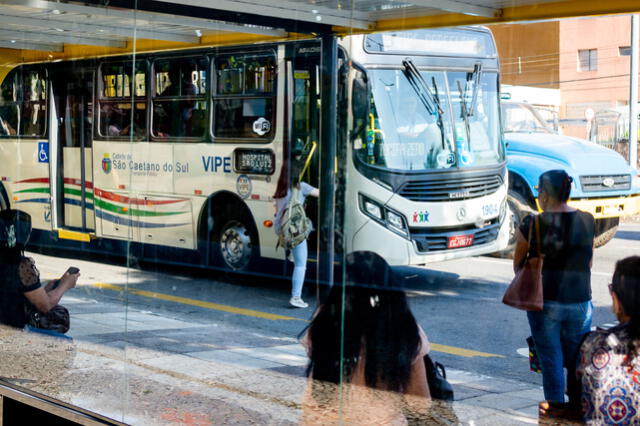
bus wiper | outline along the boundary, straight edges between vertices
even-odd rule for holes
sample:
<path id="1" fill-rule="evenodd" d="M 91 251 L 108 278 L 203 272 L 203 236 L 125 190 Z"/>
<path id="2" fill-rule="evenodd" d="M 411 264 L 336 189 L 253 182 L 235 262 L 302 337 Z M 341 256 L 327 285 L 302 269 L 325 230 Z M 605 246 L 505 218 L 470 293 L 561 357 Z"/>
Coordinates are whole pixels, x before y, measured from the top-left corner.
<path id="1" fill-rule="evenodd" d="M 464 88 L 464 91 L 459 79 L 457 82 L 458 88 L 460 95 L 461 113 L 461 117 L 464 121 L 466 134 L 467 134 L 467 141 L 468 149 L 471 150 L 471 135 L 469 119 L 474 113 L 477 101 L 480 79 L 482 72 L 482 64 L 478 63 L 474 65 L 474 71 L 471 73 L 467 73 L 467 77 Z M 468 106 L 466 99 L 470 81 L 473 80 L 473 91 L 470 104 Z"/>
<path id="2" fill-rule="evenodd" d="M 471 117 L 474 113 L 477 101 L 478 94 L 481 76 L 482 74 L 482 66 L 481 62 L 474 65 L 474 70 L 472 74 L 472 77 L 474 81 L 473 88 L 472 100 L 467 112 Z M 466 86 L 465 91 L 466 93 Z"/>
<path id="3" fill-rule="evenodd" d="M 446 145 L 444 131 L 444 127 L 442 118 L 442 114 L 438 114 L 437 117 L 437 124 L 440 130 L 441 134 L 441 138 L 442 146 L 443 150 L 446 149 Z M 432 77 L 432 84 L 434 91 L 434 99 L 437 105 L 441 105 L 439 95 L 438 88 L 436 82 L 435 77 Z"/>
<path id="4" fill-rule="evenodd" d="M 465 129 L 467 136 L 467 149 L 470 150 L 471 148 L 471 133 L 470 129 L 469 116 L 470 116 L 468 107 L 466 101 L 466 91 L 467 85 L 465 85 L 464 93 L 460 80 L 456 80 L 460 97 L 461 112 L 460 116 L 464 121 Z M 460 135 L 456 135 L 457 137 Z"/>
<path id="5" fill-rule="evenodd" d="M 424 79 L 411 59 L 407 58 L 402 61 L 402 65 L 404 66 L 404 73 L 408 81 L 427 110 L 429 114 L 437 116 L 438 125 L 442 136 L 443 148 L 445 148 L 444 143 L 444 130 L 442 120 L 443 111 L 441 107 L 440 101 L 438 96 L 434 96 Z"/>

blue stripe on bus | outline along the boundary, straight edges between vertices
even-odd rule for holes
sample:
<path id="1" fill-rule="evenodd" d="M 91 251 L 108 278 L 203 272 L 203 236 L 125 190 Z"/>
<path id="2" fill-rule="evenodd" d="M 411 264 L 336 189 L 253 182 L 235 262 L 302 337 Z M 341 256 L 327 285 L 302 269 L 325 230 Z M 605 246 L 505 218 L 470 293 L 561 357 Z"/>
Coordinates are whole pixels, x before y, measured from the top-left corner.
<path id="1" fill-rule="evenodd" d="M 50 204 L 50 199 L 48 198 L 33 198 L 35 199 L 21 200 L 16 201 L 16 204 L 21 203 L 37 203 Z"/>

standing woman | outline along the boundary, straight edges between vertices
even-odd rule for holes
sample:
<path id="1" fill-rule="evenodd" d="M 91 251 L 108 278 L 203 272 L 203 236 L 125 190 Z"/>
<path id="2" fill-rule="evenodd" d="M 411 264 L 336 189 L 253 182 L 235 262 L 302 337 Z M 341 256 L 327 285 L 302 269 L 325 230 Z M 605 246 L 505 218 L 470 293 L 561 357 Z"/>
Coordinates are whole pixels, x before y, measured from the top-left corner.
<path id="1" fill-rule="evenodd" d="M 545 399 L 550 402 L 565 403 L 565 383 L 563 367 L 568 370 L 567 385 L 570 407 L 578 410 L 580 406 L 580 388 L 575 374 L 579 348 L 583 337 L 590 331 L 592 316 L 590 272 L 592 262 L 595 226 L 593 216 L 566 205 L 570 194 L 572 179 L 564 170 L 551 170 L 541 175 L 539 181 L 539 204 L 543 212 L 535 220 L 533 214 L 525 218 L 517 233 L 517 241 L 514 256 L 514 270 L 518 271 L 522 267 L 528 251 L 532 257 L 543 255 L 542 281 L 543 285 L 544 309 L 539 312 L 526 312 L 541 366 Z M 536 253 L 539 237 L 541 254 Z M 531 235 L 531 241 L 527 241 L 527 235 Z"/>
<path id="2" fill-rule="evenodd" d="M 292 191 L 292 188 L 296 187 L 300 203 L 303 205 L 307 196 L 319 197 L 319 189 L 301 181 L 302 169 L 299 163 L 293 162 L 289 167 L 289 162 L 285 161 L 283 165 L 274 196 L 276 207 L 274 226 L 276 234 L 280 235 L 281 226 L 283 214 L 289 203 Z M 288 258 L 294 262 L 294 269 L 292 279 L 292 286 L 291 297 L 289 303 L 293 306 L 299 308 L 305 308 L 309 305 L 303 301 L 301 296 L 306 270 L 306 266 L 308 254 L 308 248 L 306 239 L 299 244 L 291 249 Z"/>

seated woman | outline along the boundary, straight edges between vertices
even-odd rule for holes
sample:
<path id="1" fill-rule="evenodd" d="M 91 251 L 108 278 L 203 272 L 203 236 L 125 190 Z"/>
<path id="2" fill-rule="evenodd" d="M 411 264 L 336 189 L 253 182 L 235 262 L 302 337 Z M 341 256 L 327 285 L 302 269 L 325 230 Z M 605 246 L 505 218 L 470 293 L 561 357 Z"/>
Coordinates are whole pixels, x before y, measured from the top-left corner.
<path id="1" fill-rule="evenodd" d="M 304 398 L 302 424 L 401 425 L 407 424 L 405 412 L 420 416 L 427 413 L 430 397 L 423 358 L 429 351 L 429 342 L 410 310 L 404 292 L 394 286 L 390 268 L 380 256 L 370 252 L 357 252 L 347 256 L 347 281 L 345 286 L 335 285 L 324 303 L 320 305 L 302 341 L 310 359 L 307 374 L 310 378 Z"/>
<path id="2" fill-rule="evenodd" d="M 588 335 L 581 348 L 581 361 L 578 371 L 578 376 L 582 382 L 582 401 L 584 418 L 587 424 L 640 424 L 640 256 L 632 256 L 617 262 L 612 282 L 609 286 L 613 304 L 612 309 L 621 324 L 606 330 L 598 330 Z"/>
<path id="3" fill-rule="evenodd" d="M 60 280 L 51 281 L 44 288 L 40 281 L 39 273 L 32 258 L 25 257 L 23 251 L 31 233 L 31 219 L 28 214 L 17 210 L 2 210 L 0 214 L 0 323 L 19 328 L 23 328 L 28 324 L 27 309 L 33 307 L 42 314 L 46 314 L 57 305 L 64 294 L 70 289 L 75 287 L 79 273 L 71 274 L 66 272 Z"/>

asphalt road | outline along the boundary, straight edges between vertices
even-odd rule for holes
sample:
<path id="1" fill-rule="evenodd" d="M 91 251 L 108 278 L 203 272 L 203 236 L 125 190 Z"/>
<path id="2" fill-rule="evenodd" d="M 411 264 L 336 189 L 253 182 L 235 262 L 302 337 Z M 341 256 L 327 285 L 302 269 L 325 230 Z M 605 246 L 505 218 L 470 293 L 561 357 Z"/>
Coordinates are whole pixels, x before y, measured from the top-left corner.
<path id="1" fill-rule="evenodd" d="M 312 307 L 303 310 L 290 308 L 288 304 L 289 284 L 285 281 L 280 282 L 254 277 L 244 277 L 241 283 L 224 281 L 214 272 L 149 264 L 139 268 L 127 268 L 120 264 L 101 263 L 101 259 L 76 259 L 56 257 L 49 253 L 35 255 L 43 278 L 55 278 L 70 265 L 79 266 L 82 275 L 78 287 L 68 294 L 102 304 L 119 305 L 181 320 L 216 326 L 227 324 L 243 327 L 248 335 L 264 334 L 272 336 L 295 337 L 302 331 L 312 312 Z M 529 334 L 525 313 L 501 305 L 501 297 L 513 275 L 510 261 L 489 257 L 479 257 L 431 264 L 426 267 L 402 267 L 399 272 L 405 274 L 409 299 L 414 313 L 433 345 L 433 357 L 448 367 L 480 374 L 541 384 L 540 376 L 528 371 L 528 360 L 516 351 L 526 346 L 525 339 Z M 640 224 L 623 224 L 612 242 L 596 251 L 592 274 L 594 325 L 611 324 L 614 320 L 607 288 L 617 259 L 640 253 Z M 305 289 L 305 300 L 313 302 L 315 289 L 309 285 Z M 273 320 L 272 314 L 285 316 L 294 320 Z M 121 287 L 126 287 L 129 291 L 122 294 Z"/>

